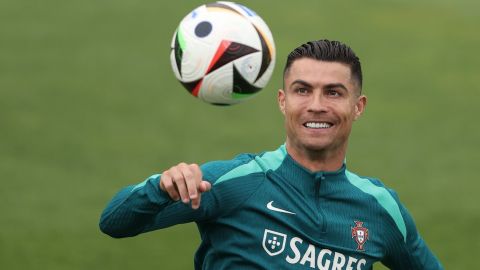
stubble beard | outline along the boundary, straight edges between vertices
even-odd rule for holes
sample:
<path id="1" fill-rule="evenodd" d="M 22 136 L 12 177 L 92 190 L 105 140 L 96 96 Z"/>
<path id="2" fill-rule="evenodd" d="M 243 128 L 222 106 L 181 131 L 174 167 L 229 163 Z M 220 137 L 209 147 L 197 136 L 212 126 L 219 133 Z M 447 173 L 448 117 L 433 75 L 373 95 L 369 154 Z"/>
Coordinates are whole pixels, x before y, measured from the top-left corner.
<path id="1" fill-rule="evenodd" d="M 287 146 L 295 155 L 304 157 L 312 161 L 327 161 L 333 158 L 338 158 L 340 155 L 341 159 L 345 157 L 348 144 L 348 134 L 344 135 L 337 140 L 330 138 L 312 138 L 305 136 L 302 138 L 300 134 L 287 134 Z"/>

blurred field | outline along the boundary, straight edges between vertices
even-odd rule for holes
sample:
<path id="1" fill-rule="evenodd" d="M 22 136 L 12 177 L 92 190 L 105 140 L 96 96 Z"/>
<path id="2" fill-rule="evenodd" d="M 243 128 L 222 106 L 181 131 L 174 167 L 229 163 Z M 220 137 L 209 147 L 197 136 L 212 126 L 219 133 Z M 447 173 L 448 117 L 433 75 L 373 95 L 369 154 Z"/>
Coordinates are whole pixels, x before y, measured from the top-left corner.
<path id="1" fill-rule="evenodd" d="M 355 126 L 348 156 L 349 168 L 359 174 L 379 177 L 388 185 L 396 190 L 415 218 L 420 232 L 447 269 L 476 269 L 478 264 L 474 258 L 480 248 L 480 206 L 478 199 L 480 184 L 476 167 L 480 159 L 479 90 L 478 86 L 480 35 L 480 2 L 464 0 L 460 1 L 349 1 L 241 1 L 259 13 L 270 26 L 276 40 L 278 60 L 274 76 L 265 90 L 250 102 L 232 107 L 213 107 L 191 98 L 174 78 L 168 58 L 171 38 L 179 20 L 202 1 L 25 1 L 5 0 L 0 4 L 0 269 L 192 269 L 194 252 L 199 241 L 194 225 L 183 225 L 125 240 L 113 240 L 99 232 L 98 217 L 109 199 L 123 186 L 141 181 L 146 177 L 180 161 L 195 162 L 229 158 L 240 152 L 254 152 L 275 149 L 284 139 L 282 120 L 275 101 L 276 91 L 281 85 L 281 72 L 287 52 L 305 41 L 322 38 L 342 40 L 353 47 L 362 60 L 365 80 L 364 90 L 370 99 L 366 114 Z"/>

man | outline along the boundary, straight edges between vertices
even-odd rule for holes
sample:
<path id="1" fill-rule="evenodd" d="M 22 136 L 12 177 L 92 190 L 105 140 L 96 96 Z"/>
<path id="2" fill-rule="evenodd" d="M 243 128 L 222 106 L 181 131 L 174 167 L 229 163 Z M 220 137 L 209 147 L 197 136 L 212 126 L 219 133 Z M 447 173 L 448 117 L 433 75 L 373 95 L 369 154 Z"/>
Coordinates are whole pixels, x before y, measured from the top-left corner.
<path id="1" fill-rule="evenodd" d="M 417 232 L 414 222 L 393 191 L 384 187 L 379 180 L 359 176 L 346 169 L 345 159 L 349 135 L 353 124 L 364 112 L 367 98 L 362 94 L 362 75 L 359 59 L 347 45 L 336 41 L 320 40 L 307 43 L 295 49 L 288 57 L 284 72 L 284 88 L 278 91 L 278 102 L 285 119 L 286 143 L 276 150 L 259 154 L 242 154 L 231 160 L 210 162 L 202 165 L 180 163 L 158 175 L 154 175 L 138 185 L 126 187 L 115 196 L 102 214 L 100 225 L 102 231 L 114 237 L 127 237 L 181 223 L 195 221 L 199 229 L 202 242 L 195 256 L 195 269 L 342 269 L 357 270 L 372 269 L 372 265 L 379 261 L 392 269 L 443 269 Z"/>

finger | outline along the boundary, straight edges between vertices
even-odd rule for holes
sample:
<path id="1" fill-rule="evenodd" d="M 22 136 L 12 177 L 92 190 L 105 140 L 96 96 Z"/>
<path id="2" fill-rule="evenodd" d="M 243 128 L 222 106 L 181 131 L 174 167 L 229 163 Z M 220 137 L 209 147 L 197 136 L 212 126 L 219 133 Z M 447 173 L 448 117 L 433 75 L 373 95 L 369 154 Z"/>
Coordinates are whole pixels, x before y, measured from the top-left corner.
<path id="1" fill-rule="evenodd" d="M 185 181 L 183 174 L 179 170 L 178 166 L 174 166 L 169 170 L 176 188 L 176 189 L 184 203 L 188 203 L 190 200 L 188 195 L 188 191 L 186 186 Z"/>
<path id="2" fill-rule="evenodd" d="M 194 164 L 190 164 L 189 166 L 194 175 L 197 180 L 199 180 L 197 184 L 200 183 L 203 176 L 202 172 L 200 168 L 197 164 L 193 163 Z"/>
<path id="3" fill-rule="evenodd" d="M 197 164 L 193 163 L 194 164 L 190 164 L 189 166 L 191 170 L 194 175 L 196 182 L 197 191 L 200 193 L 202 191 L 198 190 L 200 189 L 200 183 L 201 185 L 203 175 L 201 170 L 199 166 Z"/>
<path id="4" fill-rule="evenodd" d="M 200 185 L 202 181 L 202 172 L 200 168 L 197 164 L 194 163 L 189 165 L 190 169 L 193 174 L 195 179 L 195 183 L 197 192 L 197 198 L 192 198 L 192 202 L 191 205 L 193 209 L 198 209 L 200 206 L 202 193 L 201 195 L 201 191 Z"/>
<path id="5" fill-rule="evenodd" d="M 192 208 L 194 209 L 198 209 L 200 205 L 202 195 L 201 193 L 209 191 L 211 188 L 211 183 L 207 181 L 201 181 L 199 185 L 198 192 L 199 190 L 199 195 L 197 199 L 192 199 Z"/>
<path id="6" fill-rule="evenodd" d="M 198 193 L 197 188 L 198 190 L 198 184 L 196 184 L 200 182 L 199 178 L 198 181 L 195 176 L 196 176 L 196 174 L 192 168 L 192 167 L 184 163 L 180 163 L 182 164 L 179 164 L 180 171 L 183 175 L 187 189 L 189 198 L 194 199 L 198 198 Z"/>
<path id="7" fill-rule="evenodd" d="M 192 209 L 198 209 L 200 205 L 201 199 L 201 194 L 199 194 L 198 197 L 191 200 L 191 205 Z"/>
<path id="8" fill-rule="evenodd" d="M 162 173 L 160 181 L 160 187 L 162 190 L 167 192 L 170 198 L 176 201 L 178 201 L 180 197 L 172 180 L 172 179 L 168 173 L 169 172 L 166 172 Z"/>
<path id="9" fill-rule="evenodd" d="M 199 190 L 201 193 L 209 191 L 211 188 L 211 183 L 207 181 L 202 181 L 199 186 Z"/>

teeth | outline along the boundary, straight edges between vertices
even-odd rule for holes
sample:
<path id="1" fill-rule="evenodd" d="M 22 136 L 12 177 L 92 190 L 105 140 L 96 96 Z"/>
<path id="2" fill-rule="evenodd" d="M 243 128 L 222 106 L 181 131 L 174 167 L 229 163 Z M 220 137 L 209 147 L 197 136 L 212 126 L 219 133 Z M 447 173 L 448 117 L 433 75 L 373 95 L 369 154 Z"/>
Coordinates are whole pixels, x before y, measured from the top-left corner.
<path id="1" fill-rule="evenodd" d="M 328 123 L 324 122 L 308 122 L 304 125 L 309 128 L 321 129 L 326 128 L 330 128 L 332 125 Z"/>

